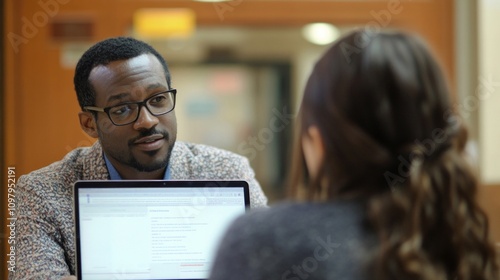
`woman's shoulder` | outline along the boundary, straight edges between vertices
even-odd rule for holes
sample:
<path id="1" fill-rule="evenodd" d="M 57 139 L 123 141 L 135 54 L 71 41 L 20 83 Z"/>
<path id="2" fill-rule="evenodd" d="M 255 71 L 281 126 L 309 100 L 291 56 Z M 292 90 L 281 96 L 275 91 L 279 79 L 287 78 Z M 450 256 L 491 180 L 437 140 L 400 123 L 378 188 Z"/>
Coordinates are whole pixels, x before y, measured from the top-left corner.
<path id="1" fill-rule="evenodd" d="M 358 201 L 341 201 L 317 203 L 318 202 L 294 202 L 286 201 L 271 205 L 271 207 L 262 209 L 251 209 L 244 217 L 249 220 L 257 220 L 264 219 L 269 220 L 285 218 L 291 218 L 290 215 L 296 219 L 299 218 L 303 218 L 309 221 L 313 221 L 317 218 L 321 218 L 325 217 L 332 218 L 332 215 L 341 217 L 346 216 L 358 216 L 363 217 L 365 214 L 365 204 Z"/>
<path id="2" fill-rule="evenodd" d="M 234 279 L 228 276 L 241 276 L 241 271 L 245 271 L 245 277 L 237 279 L 295 279 L 293 268 L 306 265 L 306 271 L 311 265 L 317 268 L 310 279 L 325 279 L 324 275 L 340 275 L 339 279 L 364 279 L 361 272 L 351 271 L 353 265 L 362 266 L 374 241 L 371 231 L 364 226 L 365 214 L 364 207 L 358 203 L 294 203 L 287 202 L 274 205 L 266 209 L 255 209 L 240 217 L 232 224 L 223 241 L 214 268 L 213 279 Z M 231 267 L 227 267 L 227 263 L 231 263 Z M 357 275 L 349 278 L 348 275 Z"/>
<path id="3" fill-rule="evenodd" d="M 324 231 L 335 230 L 339 228 L 346 228 L 357 231 L 362 231 L 366 223 L 366 212 L 363 204 L 358 202 L 339 202 L 317 203 L 281 202 L 264 209 L 253 209 L 237 219 L 233 224 L 232 229 L 237 231 L 243 235 L 255 235 L 259 236 L 272 234 L 273 235 L 281 235 L 285 233 L 293 235 L 294 232 L 303 232 L 304 229 Z"/>

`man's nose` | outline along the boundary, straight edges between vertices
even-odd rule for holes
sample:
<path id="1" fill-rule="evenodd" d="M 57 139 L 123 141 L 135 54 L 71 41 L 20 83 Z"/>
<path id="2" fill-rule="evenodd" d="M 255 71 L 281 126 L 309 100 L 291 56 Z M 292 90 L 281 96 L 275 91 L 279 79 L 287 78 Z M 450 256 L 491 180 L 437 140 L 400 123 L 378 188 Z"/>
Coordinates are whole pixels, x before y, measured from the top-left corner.
<path id="1" fill-rule="evenodd" d="M 150 113 L 145 106 L 142 106 L 139 112 L 139 114 L 138 118 L 134 123 L 134 129 L 138 130 L 143 129 L 149 129 L 158 124 L 159 123 L 159 119 L 155 116 Z"/>

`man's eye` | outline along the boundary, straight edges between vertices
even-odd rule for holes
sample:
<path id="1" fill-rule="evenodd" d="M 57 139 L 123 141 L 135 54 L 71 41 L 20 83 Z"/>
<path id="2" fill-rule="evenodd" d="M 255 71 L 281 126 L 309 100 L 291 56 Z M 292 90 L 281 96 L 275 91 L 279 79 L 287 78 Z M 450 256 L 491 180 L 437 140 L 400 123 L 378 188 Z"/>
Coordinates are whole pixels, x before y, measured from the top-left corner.
<path id="1" fill-rule="evenodd" d="M 157 96 L 152 99 L 151 99 L 150 103 L 155 104 L 159 104 L 165 102 L 167 98 L 163 95 L 158 95 L 160 96 Z"/>
<path id="2" fill-rule="evenodd" d="M 110 110 L 110 114 L 111 113 L 115 115 L 123 115 L 128 113 L 133 109 L 129 106 L 131 105 L 125 105 L 121 106 L 114 107 Z"/>

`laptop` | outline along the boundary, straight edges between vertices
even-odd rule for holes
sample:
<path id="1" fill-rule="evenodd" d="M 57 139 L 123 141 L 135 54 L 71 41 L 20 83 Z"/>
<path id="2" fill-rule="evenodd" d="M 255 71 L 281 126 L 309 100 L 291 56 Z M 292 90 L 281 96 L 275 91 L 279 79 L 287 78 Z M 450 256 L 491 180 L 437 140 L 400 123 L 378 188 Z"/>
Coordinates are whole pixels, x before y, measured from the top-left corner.
<path id="1" fill-rule="evenodd" d="M 231 222 L 249 208 L 249 187 L 247 181 L 143 181 L 127 180 L 125 181 L 79 181 L 75 183 L 74 192 L 77 275 L 78 280 L 120 279 L 207 279 L 212 265 L 219 242 Z"/>

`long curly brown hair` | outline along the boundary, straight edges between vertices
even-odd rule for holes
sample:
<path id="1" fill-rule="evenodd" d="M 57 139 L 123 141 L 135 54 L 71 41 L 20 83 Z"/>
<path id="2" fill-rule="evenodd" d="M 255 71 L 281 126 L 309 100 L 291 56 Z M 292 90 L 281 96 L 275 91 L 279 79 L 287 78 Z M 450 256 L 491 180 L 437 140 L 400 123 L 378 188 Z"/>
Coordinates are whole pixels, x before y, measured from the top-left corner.
<path id="1" fill-rule="evenodd" d="M 422 40 L 413 35 L 401 32 L 387 32 L 371 33 L 360 30 L 343 37 L 326 52 L 315 66 L 307 84 L 300 111 L 300 127 L 297 139 L 301 138 L 310 126 L 317 127 L 324 143 L 325 157 L 317 176 L 308 181 L 300 139 L 297 143 L 297 154 L 292 174 L 294 183 L 290 195 L 311 200 L 330 200 L 362 196 L 368 200 L 367 215 L 379 237 L 380 243 L 373 264 L 375 279 L 456 279 L 461 280 L 500 279 L 494 246 L 489 239 L 487 218 L 476 201 L 478 180 L 464 155 L 467 133 L 457 113 L 453 111 L 448 88 L 439 66 Z"/>

